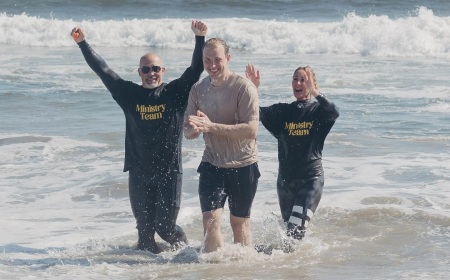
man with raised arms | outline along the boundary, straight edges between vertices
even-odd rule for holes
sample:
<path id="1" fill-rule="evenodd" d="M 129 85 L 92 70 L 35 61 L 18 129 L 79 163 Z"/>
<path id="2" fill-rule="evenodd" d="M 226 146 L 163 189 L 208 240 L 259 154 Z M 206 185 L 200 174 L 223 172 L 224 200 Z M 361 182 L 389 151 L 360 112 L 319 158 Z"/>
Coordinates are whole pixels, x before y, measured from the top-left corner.
<path id="1" fill-rule="evenodd" d="M 186 235 L 176 222 L 180 206 L 182 179 L 181 143 L 183 119 L 191 86 L 198 81 L 203 70 L 202 57 L 202 51 L 208 27 L 201 21 L 192 21 L 191 28 L 195 35 L 195 47 L 191 64 L 179 78 L 167 83 L 162 82 L 166 70 L 163 64 L 163 60 L 155 53 L 147 53 L 140 58 L 138 73 L 142 81 L 141 85 L 121 79 L 89 45 L 86 41 L 84 31 L 76 26 L 71 33 L 75 41 L 79 46 L 86 61 L 91 68 L 100 78 L 115 100 L 124 112 L 126 121 L 124 172 L 129 171 L 129 191 L 131 206 L 137 224 L 138 236 L 137 249 L 158 253 L 162 250 L 155 243 L 155 233 L 176 248 L 183 243 L 187 243 Z"/>

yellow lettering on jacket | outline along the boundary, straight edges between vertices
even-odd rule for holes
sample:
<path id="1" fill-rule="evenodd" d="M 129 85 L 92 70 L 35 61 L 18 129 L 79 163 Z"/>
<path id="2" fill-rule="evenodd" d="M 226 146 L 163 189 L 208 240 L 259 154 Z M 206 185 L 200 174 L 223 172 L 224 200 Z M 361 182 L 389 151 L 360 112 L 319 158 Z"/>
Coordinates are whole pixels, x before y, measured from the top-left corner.
<path id="1" fill-rule="evenodd" d="M 137 104 L 136 106 L 136 110 L 140 115 L 142 120 L 151 120 L 162 119 L 164 113 L 166 108 L 166 104 L 156 105 L 151 105 L 145 106 L 147 105 L 141 105 Z"/>
<path id="2" fill-rule="evenodd" d="M 313 125 L 313 121 L 308 122 L 306 121 L 297 123 L 293 122 L 289 122 L 291 123 L 286 122 L 285 125 L 284 129 L 288 131 L 288 135 L 291 136 L 305 136 L 310 134 L 310 130 L 312 129 Z"/>

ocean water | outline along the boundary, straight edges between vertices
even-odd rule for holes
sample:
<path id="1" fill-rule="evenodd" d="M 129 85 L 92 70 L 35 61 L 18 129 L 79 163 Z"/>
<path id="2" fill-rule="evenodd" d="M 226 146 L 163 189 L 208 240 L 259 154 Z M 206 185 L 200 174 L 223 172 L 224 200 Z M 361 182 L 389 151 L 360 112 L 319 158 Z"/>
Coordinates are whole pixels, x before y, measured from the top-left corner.
<path id="1" fill-rule="evenodd" d="M 3 0 L 0 4 L 0 202 L 0 279 L 447 279 L 450 268 L 450 2 L 444 0 L 418 1 L 281 1 L 228 1 L 182 0 L 168 1 L 67 0 L 23 1 Z M 187 233 L 191 246 L 172 252 L 160 238 L 158 243 L 167 250 L 158 255 L 134 250 L 137 235 L 128 197 L 127 174 L 122 172 L 124 152 L 124 118 L 122 112 L 98 78 L 89 68 L 69 34 L 74 25 L 83 26 L 91 45 L 120 76 L 139 83 L 137 69 L 140 56 L 150 51 L 159 53 L 165 61 L 167 81 L 179 76 L 189 63 L 194 43 L 190 19 L 201 19 L 209 25 L 209 37 L 222 37 L 231 45 L 232 70 L 243 75 L 247 63 L 254 63 L 261 71 L 260 103 L 264 105 L 293 100 L 290 84 L 293 71 L 299 66 L 310 65 L 317 73 L 320 90 L 338 105 L 341 114 L 326 141 L 324 152 L 325 185 L 324 194 L 304 240 L 297 244 L 292 254 L 275 249 L 272 255 L 258 254 L 252 249 L 234 245 L 226 208 L 222 228 L 227 246 L 217 252 L 206 254 L 198 252 L 203 236 L 197 189 L 198 177 L 196 170 L 201 158 L 203 143 L 201 139 L 183 142 L 184 179 L 182 205 L 178 221 Z M 259 164 L 262 174 L 252 211 L 251 226 L 254 243 L 280 244 L 283 234 L 276 193 L 277 155 L 275 139 L 261 126 L 258 134 Z"/>

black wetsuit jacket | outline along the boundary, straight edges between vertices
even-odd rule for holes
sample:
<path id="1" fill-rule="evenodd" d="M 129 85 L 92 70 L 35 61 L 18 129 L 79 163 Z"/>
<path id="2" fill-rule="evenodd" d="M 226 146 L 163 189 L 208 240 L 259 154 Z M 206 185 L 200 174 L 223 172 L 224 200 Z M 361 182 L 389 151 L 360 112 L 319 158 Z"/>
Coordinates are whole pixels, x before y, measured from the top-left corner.
<path id="1" fill-rule="evenodd" d="M 205 36 L 196 36 L 196 42 L 191 64 L 184 72 L 181 77 L 168 83 L 164 83 L 155 89 L 147 89 L 135 83 L 121 79 L 115 72 L 111 70 L 101 57 L 84 40 L 78 44 L 86 61 L 91 68 L 101 79 L 125 114 L 126 122 L 125 149 L 125 156 L 124 171 L 128 171 L 133 166 L 138 166 L 143 170 L 155 175 L 173 171 L 182 172 L 181 149 L 183 119 L 191 86 L 198 81 L 203 70 L 202 52 Z"/>
<path id="2" fill-rule="evenodd" d="M 318 95 L 317 101 L 296 101 L 289 104 L 285 103 L 280 103 L 267 107 L 260 107 L 260 120 L 265 127 L 278 141 L 279 175 L 286 180 L 301 179 L 306 179 L 322 175 L 323 171 L 321 159 L 325 139 L 339 115 L 338 110 L 335 105 L 322 95 Z"/>

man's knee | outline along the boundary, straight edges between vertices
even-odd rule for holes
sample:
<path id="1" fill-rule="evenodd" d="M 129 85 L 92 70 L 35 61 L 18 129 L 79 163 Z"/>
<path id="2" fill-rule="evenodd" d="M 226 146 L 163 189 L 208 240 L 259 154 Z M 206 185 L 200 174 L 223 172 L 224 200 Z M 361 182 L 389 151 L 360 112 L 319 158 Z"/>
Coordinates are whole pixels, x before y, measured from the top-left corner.
<path id="1" fill-rule="evenodd" d="M 205 232 L 210 231 L 208 232 L 220 230 L 218 231 L 220 231 L 223 208 L 218 208 L 218 209 L 211 211 L 206 211 L 202 213 L 204 230 Z"/>
<path id="2" fill-rule="evenodd" d="M 247 218 L 238 217 L 231 215 L 230 219 L 230 223 L 232 228 L 234 237 L 234 241 L 235 243 L 239 243 L 246 246 L 251 245 L 250 228 L 250 220 L 251 219 Z"/>
<path id="3" fill-rule="evenodd" d="M 230 220 L 230 224 L 234 233 L 239 232 L 245 233 L 249 231 L 250 224 L 249 222 L 249 218 L 236 217 L 236 216 L 231 215 Z"/>

